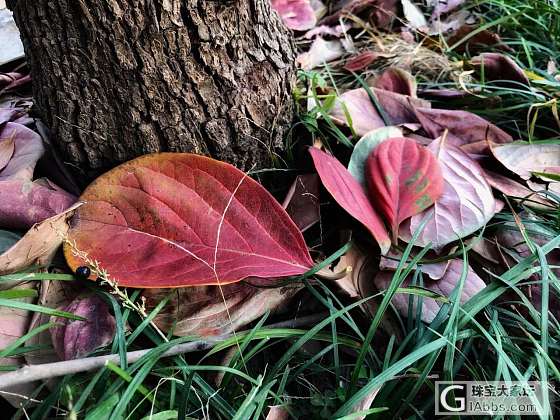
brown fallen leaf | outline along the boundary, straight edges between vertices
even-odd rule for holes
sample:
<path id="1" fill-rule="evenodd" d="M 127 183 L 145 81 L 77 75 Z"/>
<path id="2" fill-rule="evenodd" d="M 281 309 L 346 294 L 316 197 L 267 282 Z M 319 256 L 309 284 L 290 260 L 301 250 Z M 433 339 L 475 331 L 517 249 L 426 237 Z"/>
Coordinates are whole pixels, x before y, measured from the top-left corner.
<path id="1" fill-rule="evenodd" d="M 447 130 L 447 142 L 452 145 L 460 148 L 465 152 L 469 154 L 480 155 L 485 155 L 488 151 L 488 141 L 499 144 L 512 142 L 513 138 L 507 133 L 495 125 L 480 117 L 472 113 L 466 111 L 458 110 L 415 108 L 417 120 L 421 123 L 424 130 L 428 135 L 435 139 L 441 136 Z"/>
<path id="2" fill-rule="evenodd" d="M 293 285 L 282 287 L 270 287 L 270 280 L 265 281 L 261 279 L 252 278 L 247 281 L 221 286 L 206 286 L 172 289 L 146 289 L 143 294 L 146 299 L 146 307 L 150 310 L 171 293 L 171 300 L 154 319 L 155 324 L 165 332 L 173 328 L 173 334 L 177 336 L 197 335 L 202 336 L 210 336 L 228 334 L 257 319 L 268 311 L 280 310 L 284 304 L 294 296 L 304 286 L 298 285 Z M 267 287 L 259 287 L 264 281 Z"/>
<path id="3" fill-rule="evenodd" d="M 49 264 L 58 249 L 62 244 L 63 240 L 69 228 L 68 221 L 73 214 L 75 209 L 79 207 L 82 203 L 78 203 L 67 210 L 40 223 L 33 226 L 16 244 L 0 255 L 0 275 L 8 274 L 20 271 L 31 266 L 44 266 Z M 14 282 L 1 282 L 0 289 L 6 289 L 14 286 Z"/>
<path id="4" fill-rule="evenodd" d="M 447 40 L 448 46 L 457 45 L 455 49 L 456 53 L 464 53 L 468 51 L 471 54 L 483 51 L 490 47 L 504 51 L 513 51 L 508 45 L 503 43 L 499 35 L 488 30 L 479 31 L 479 26 L 477 25 L 464 25 L 452 34 Z M 478 31 L 475 35 L 470 35 L 476 30 Z"/>
<path id="5" fill-rule="evenodd" d="M 336 285 L 338 286 L 352 298 L 357 298 L 361 296 L 361 280 L 365 278 L 372 278 L 377 270 L 377 266 L 374 259 L 355 244 L 342 256 L 333 270 L 333 274 L 346 272 L 347 274 L 342 278 L 336 281 Z"/>
<path id="6" fill-rule="evenodd" d="M 471 63 L 479 75 L 483 72 L 485 81 L 497 81 L 499 86 L 518 88 L 531 85 L 529 80 L 520 66 L 511 58 L 503 54 L 497 53 L 484 53 L 471 59 Z"/>
<path id="7" fill-rule="evenodd" d="M 291 218 L 302 232 L 310 228 L 316 223 L 320 221 L 320 209 L 319 192 L 320 180 L 317 174 L 306 174 L 297 176 L 288 193 L 284 201 L 283 206 Z"/>
<path id="8" fill-rule="evenodd" d="M 378 60 L 390 58 L 395 56 L 394 54 L 382 53 L 370 50 L 366 50 L 356 55 L 350 57 L 346 62 L 343 68 L 351 72 L 357 72 L 366 68 Z"/>
<path id="9" fill-rule="evenodd" d="M 510 178 L 485 169 L 483 169 L 483 173 L 486 180 L 491 187 L 511 198 L 517 198 L 517 201 L 522 203 L 527 206 L 537 209 L 546 209 L 550 210 L 555 205 L 541 195 L 536 193 L 530 189 Z"/>
<path id="10" fill-rule="evenodd" d="M 415 79 L 410 73 L 398 68 L 389 68 L 379 75 L 374 82 L 374 87 L 381 89 L 409 96 L 413 98 L 417 98 L 417 85 Z"/>

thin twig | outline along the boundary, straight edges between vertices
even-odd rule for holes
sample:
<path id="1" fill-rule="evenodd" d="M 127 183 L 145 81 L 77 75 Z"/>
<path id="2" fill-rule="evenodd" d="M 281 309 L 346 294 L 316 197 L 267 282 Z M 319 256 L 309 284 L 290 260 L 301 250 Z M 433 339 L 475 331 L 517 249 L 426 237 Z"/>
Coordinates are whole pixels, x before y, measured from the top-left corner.
<path id="1" fill-rule="evenodd" d="M 43 364 L 26 366 L 17 370 L 0 375 L 0 390 L 20 384 L 83 372 L 94 370 L 103 367 L 109 362 L 119 364 L 120 358 L 118 354 L 107 355 Z M 201 340 L 179 344 L 172 347 L 159 357 L 168 357 L 186 353 L 208 350 L 227 339 L 232 338 L 233 334 L 228 334 Z M 325 312 L 296 319 L 268 325 L 266 328 L 292 328 L 315 324 L 329 315 Z M 127 362 L 132 363 L 138 360 L 149 352 L 154 348 L 134 351 L 127 353 Z"/>

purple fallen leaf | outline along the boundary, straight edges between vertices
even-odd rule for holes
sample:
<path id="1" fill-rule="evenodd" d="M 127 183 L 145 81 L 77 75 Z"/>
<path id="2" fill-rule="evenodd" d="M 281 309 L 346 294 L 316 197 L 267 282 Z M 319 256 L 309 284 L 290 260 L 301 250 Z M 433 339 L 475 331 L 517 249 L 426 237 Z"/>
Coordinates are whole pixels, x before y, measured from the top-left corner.
<path id="1" fill-rule="evenodd" d="M 46 179 L 40 179 L 35 181 L 9 180 L 0 180 L 0 227 L 12 229 L 28 229 L 33 225 L 62 212 L 76 202 L 76 197 L 66 192 Z"/>
<path id="2" fill-rule="evenodd" d="M 286 26 L 290 29 L 298 31 L 303 31 L 308 30 L 316 26 L 317 22 L 315 11 L 308 0 L 272 0 L 271 5 L 274 10 L 277 11 Z"/>
<path id="3" fill-rule="evenodd" d="M 361 88 L 347 91 L 340 96 L 331 110 L 330 115 L 335 123 L 343 125 L 349 125 L 344 107 L 351 118 L 353 127 L 357 135 L 363 136 L 369 132 L 378 128 L 384 127 L 385 123 L 379 114 L 365 89 Z M 418 122 L 415 114 L 415 107 L 430 107 L 430 102 L 382 89 L 372 88 L 372 92 L 376 95 L 378 101 L 383 110 L 389 118 L 392 125 L 398 125 L 408 123 L 414 123 Z"/>
<path id="4" fill-rule="evenodd" d="M 0 108 L 0 125 L 7 122 L 12 122 L 23 116 L 26 113 L 21 110 L 22 109 L 16 108 Z"/>
<path id="5" fill-rule="evenodd" d="M 521 88 L 520 85 L 529 86 L 530 84 L 529 80 L 519 65 L 511 58 L 503 54 L 497 53 L 484 53 L 471 59 L 471 63 L 479 73 L 484 72 L 484 77 L 486 81 L 499 81 L 501 86 Z"/>
<path id="6" fill-rule="evenodd" d="M 0 172 L 6 167 L 8 163 L 11 159 L 14 153 L 15 147 L 15 143 L 13 138 L 8 138 L 4 140 L 0 140 Z"/>
<path id="7" fill-rule="evenodd" d="M 108 305 L 102 299 L 96 295 L 85 297 L 77 298 L 65 308 L 62 310 L 87 319 L 84 321 L 75 321 L 64 318 L 56 318 L 52 320 L 62 325 L 57 326 L 52 329 L 52 343 L 55 350 L 59 357 L 63 360 L 70 360 L 79 358 L 88 354 L 94 350 L 107 344 L 114 338 L 116 324 L 114 317 L 110 314 Z"/>
<path id="8" fill-rule="evenodd" d="M 460 148 L 467 153 L 472 154 L 486 154 L 488 151 L 488 141 L 499 144 L 512 142 L 513 138 L 508 134 L 493 124 L 476 115 L 466 111 L 439 109 L 416 108 L 416 112 L 417 120 L 421 123 L 424 130 L 430 136 L 435 139 L 443 135 L 444 131 L 448 129 L 447 142 L 452 145 Z"/>
<path id="9" fill-rule="evenodd" d="M 445 267 L 445 272 L 439 280 L 425 279 L 423 287 L 445 297 L 449 297 L 459 282 L 463 269 L 463 261 L 459 259 L 450 260 L 452 261 L 439 263 Z M 464 303 L 485 287 L 484 281 L 468 266 L 467 273 L 460 298 L 461 305 Z M 441 303 L 434 299 L 427 297 L 423 297 L 421 316 L 422 321 L 428 323 L 432 321 L 440 310 Z M 393 305 L 400 312 L 402 316 L 408 316 L 409 308 L 410 294 L 397 293 L 392 300 Z M 380 271 L 375 278 L 374 282 L 377 288 L 381 290 L 387 289 L 395 273 L 391 271 Z M 411 283 L 410 275 L 404 282 L 401 287 L 409 287 Z M 418 298 L 415 296 L 412 314 L 416 313 Z"/>
<path id="10" fill-rule="evenodd" d="M 389 68 L 376 78 L 374 83 L 375 87 L 381 89 L 409 96 L 415 98 L 417 93 L 417 85 L 413 76 L 404 70 L 397 68 Z"/>
<path id="11" fill-rule="evenodd" d="M 0 142 L 5 141 L 12 138 L 14 142 L 14 152 L 12 157 L 5 167 L 0 170 L 0 181 L 11 180 L 20 180 L 29 181 L 32 179 L 35 166 L 40 157 L 42 156 L 45 150 L 40 135 L 28 128 L 20 124 L 9 122 L 0 127 Z"/>
<path id="12" fill-rule="evenodd" d="M 421 225 L 425 218 L 429 218 L 427 223 L 419 235 L 416 244 L 423 247 L 431 243 L 435 250 L 439 250 L 450 243 L 473 233 L 484 226 L 494 215 L 497 208 L 496 201 L 480 167 L 478 163 L 458 148 L 445 142 L 443 137 L 429 144 L 428 149 L 438 158 L 444 179 L 444 188 L 443 193 L 433 206 L 403 223 L 400 232 L 401 238 L 406 241 L 410 241 L 413 234 Z"/>
<path id="13" fill-rule="evenodd" d="M 320 209 L 319 192 L 320 180 L 317 174 L 306 174 L 297 176 L 288 193 L 283 205 L 289 215 L 301 231 L 303 232 L 311 227 L 320 220 Z"/>

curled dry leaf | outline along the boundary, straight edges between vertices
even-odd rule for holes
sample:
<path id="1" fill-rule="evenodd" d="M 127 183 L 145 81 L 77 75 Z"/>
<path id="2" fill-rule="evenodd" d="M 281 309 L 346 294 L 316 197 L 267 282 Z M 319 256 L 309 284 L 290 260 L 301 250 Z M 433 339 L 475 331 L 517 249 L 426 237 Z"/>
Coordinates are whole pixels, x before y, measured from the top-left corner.
<path id="1" fill-rule="evenodd" d="M 463 53 L 468 52 L 471 54 L 483 51 L 488 50 L 488 47 L 504 51 L 513 51 L 511 47 L 510 47 L 502 41 L 499 35 L 489 30 L 484 30 L 480 31 L 480 26 L 477 24 L 467 24 L 459 27 L 453 34 L 448 37 L 447 42 L 448 45 L 455 45 L 455 51 L 458 53 Z"/>
<path id="2" fill-rule="evenodd" d="M 383 254 L 389 250 L 391 242 L 388 235 L 382 220 L 376 212 L 368 198 L 364 189 L 359 183 L 336 158 L 316 148 L 309 148 L 314 164 L 323 184 L 339 205 L 343 208 L 353 217 L 359 221 L 367 228 L 378 243 Z"/>
<path id="3" fill-rule="evenodd" d="M 471 59 L 471 63 L 480 74 L 483 70 L 485 81 L 500 81 L 502 86 L 511 86 L 515 88 L 523 88 L 519 85 L 529 86 L 530 84 L 529 80 L 519 65 L 511 58 L 503 54 L 497 53 L 484 53 Z"/>
<path id="4" fill-rule="evenodd" d="M 298 31 L 303 31 L 308 30 L 316 26 L 317 22 L 317 18 L 314 10 L 309 0 L 272 0 L 271 3 L 272 8 L 279 14 L 286 26 L 290 29 Z"/>
<path id="5" fill-rule="evenodd" d="M 387 139 L 392 138 L 403 137 L 403 133 L 401 129 L 393 126 L 384 127 L 370 131 L 357 142 L 354 147 L 348 166 L 348 170 L 357 181 L 365 188 L 367 187 L 365 176 L 367 158 L 377 146 Z"/>
<path id="6" fill-rule="evenodd" d="M 378 60 L 381 59 L 394 57 L 394 54 L 382 53 L 370 50 L 367 50 L 349 58 L 344 65 L 344 69 L 350 72 L 357 72 L 366 68 Z"/>
<path id="7" fill-rule="evenodd" d="M 81 197 L 86 203 L 76 211 L 69 234 L 71 245 L 65 244 L 65 256 L 72 270 L 87 264 L 75 251 L 86 252 L 90 261 L 97 261 L 120 286 L 144 288 L 162 288 L 234 283 L 248 277 L 275 278 L 302 274 L 311 268 L 313 264 L 301 232 L 276 200 L 258 183 L 232 165 L 202 156 L 182 153 L 161 153 L 141 157 L 119 166 L 100 177 L 85 190 Z"/>
<path id="8" fill-rule="evenodd" d="M 371 281 L 377 271 L 377 267 L 373 260 L 372 256 L 367 254 L 357 245 L 353 244 L 346 254 L 341 257 L 338 263 L 333 270 L 333 274 L 346 271 L 347 275 L 336 281 L 336 284 L 352 298 L 359 298 L 362 294 L 362 288 L 361 281 Z"/>
<path id="9" fill-rule="evenodd" d="M 375 148 L 368 158 L 366 166 L 366 177 L 370 195 L 375 207 L 380 211 L 389 225 L 395 241 L 397 240 L 399 225 L 406 219 L 423 211 L 439 199 L 443 191 L 443 178 L 440 166 L 433 153 L 413 140 L 405 138 L 393 138 L 385 141 Z"/>
<path id="10" fill-rule="evenodd" d="M 440 138 L 427 147 L 436 156 L 441 168 L 444 180 L 444 187 L 442 196 L 437 200 L 433 207 L 411 218 L 409 222 L 403 224 L 400 231 L 401 238 L 406 241 L 410 241 L 413 233 L 418 230 L 425 218 L 429 220 L 419 235 L 415 245 L 423 247 L 431 243 L 435 250 L 439 250 L 449 243 L 471 234 L 485 225 L 494 215 L 497 208 L 496 201 L 480 167 L 478 163 L 458 148 L 445 142 L 445 138 Z"/>
<path id="11" fill-rule="evenodd" d="M 66 312 L 85 318 L 85 321 L 54 317 L 50 320 L 59 324 L 52 329 L 52 343 L 55 350 L 59 357 L 63 360 L 70 360 L 79 358 L 88 354 L 98 348 L 106 345 L 111 342 L 114 336 L 116 325 L 114 317 L 109 313 L 109 307 L 105 301 L 96 295 L 88 296 L 77 298 L 62 310 Z"/>
<path id="12" fill-rule="evenodd" d="M 505 145 L 499 145 L 491 144 L 491 150 L 494 157 L 508 169 L 526 180 L 530 179 L 534 172 L 555 172 L 560 170 L 560 144 L 550 143 L 537 143 L 516 142 Z"/>
<path id="13" fill-rule="evenodd" d="M 340 40 L 325 41 L 322 37 L 317 37 L 313 42 L 310 48 L 307 52 L 302 53 L 297 57 L 296 62 L 305 70 L 310 70 L 323 65 L 339 58 L 345 54 L 345 48 Z"/>
<path id="14" fill-rule="evenodd" d="M 404 16 L 407 22 L 409 27 L 413 29 L 423 29 L 428 27 L 428 23 L 424 15 L 418 6 L 410 0 L 401 0 L 402 7 Z"/>
<path id="15" fill-rule="evenodd" d="M 296 225 L 302 233 L 311 227 L 316 223 L 320 221 L 320 205 L 319 196 L 320 178 L 315 174 L 306 174 L 297 176 L 288 193 L 284 202 L 283 206 Z"/>
<path id="16" fill-rule="evenodd" d="M 463 261 L 459 259 L 454 259 L 448 262 L 442 263 L 446 268 L 444 275 L 438 280 L 424 279 L 424 288 L 444 297 L 449 297 L 455 288 L 459 283 L 463 270 Z M 484 281 L 467 265 L 467 271 L 460 299 L 462 305 L 485 287 Z M 435 318 L 441 306 L 441 302 L 430 297 L 423 297 L 421 316 L 422 321 L 429 323 Z M 393 305 L 400 312 L 402 316 L 408 316 L 410 298 L 411 294 L 397 293 L 392 300 Z M 376 276 L 374 282 L 377 288 L 381 290 L 387 289 L 395 273 L 391 271 L 381 271 Z M 411 283 L 411 275 L 404 282 L 402 287 L 409 287 Z M 416 313 L 418 298 L 415 296 L 412 314 Z"/>
<path id="17" fill-rule="evenodd" d="M 485 169 L 484 170 L 484 176 L 490 186 L 496 190 L 504 194 L 510 198 L 516 199 L 524 205 L 538 209 L 550 210 L 555 205 L 540 194 L 536 193 L 520 183 L 510 178 Z"/>
<path id="18" fill-rule="evenodd" d="M 247 281 L 223 286 L 206 286 L 183 288 L 173 290 L 163 289 L 151 289 L 144 291 L 143 295 L 146 299 L 146 305 L 149 311 L 170 294 L 170 301 L 154 319 L 157 327 L 167 332 L 173 327 L 173 334 L 177 336 L 186 336 L 190 335 L 209 336 L 228 334 L 233 332 L 264 315 L 268 311 L 279 311 L 304 286 L 296 285 L 275 288 L 267 287 L 258 287 L 264 284 L 262 280 L 254 279 L 248 279 Z"/>
<path id="19" fill-rule="evenodd" d="M 435 139 L 441 136 L 447 130 L 447 142 L 452 145 L 459 147 L 469 154 L 486 154 L 488 150 L 488 141 L 495 143 L 508 143 L 513 141 L 512 137 L 501 129 L 478 116 L 469 112 L 465 111 L 438 109 L 415 108 L 416 117 L 428 135 Z"/>
<path id="20" fill-rule="evenodd" d="M 68 193 L 46 179 L 41 179 L 32 181 L 17 180 L 0 180 L 0 227 L 15 229 L 27 229 L 33 225 L 62 212 L 76 202 L 76 197 Z"/>
<path id="21" fill-rule="evenodd" d="M 4 126 L 0 126 L 0 143 L 11 140 L 14 142 L 14 150 L 10 161 L 0 171 L 0 181 L 11 180 L 22 180 L 29 181 L 32 179 L 35 166 L 39 159 L 45 151 L 41 137 L 36 133 L 23 125 L 11 122 L 7 122 Z"/>
<path id="22" fill-rule="evenodd" d="M 0 275 L 13 273 L 24 269 L 31 266 L 45 266 L 51 261 L 55 253 L 62 243 L 65 236 L 69 229 L 68 222 L 74 211 L 81 204 L 79 203 L 62 213 L 52 217 L 32 227 L 17 243 L 0 255 Z M 6 282 L 1 282 L 0 288 L 6 288 Z"/>
<path id="23" fill-rule="evenodd" d="M 374 84 L 376 88 L 381 89 L 416 98 L 417 94 L 417 84 L 413 76 L 409 73 L 401 69 L 393 67 L 386 70 L 376 78 Z"/>

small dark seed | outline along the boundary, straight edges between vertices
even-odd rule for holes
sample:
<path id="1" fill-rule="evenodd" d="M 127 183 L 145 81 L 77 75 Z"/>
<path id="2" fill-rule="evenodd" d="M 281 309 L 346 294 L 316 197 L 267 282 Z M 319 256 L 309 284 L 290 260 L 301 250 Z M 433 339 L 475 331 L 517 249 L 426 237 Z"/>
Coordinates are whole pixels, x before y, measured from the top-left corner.
<path id="1" fill-rule="evenodd" d="M 78 278 L 85 279 L 89 278 L 91 274 L 91 271 L 89 267 L 85 266 L 81 266 L 76 269 L 76 273 L 75 273 Z"/>

